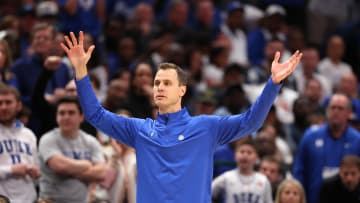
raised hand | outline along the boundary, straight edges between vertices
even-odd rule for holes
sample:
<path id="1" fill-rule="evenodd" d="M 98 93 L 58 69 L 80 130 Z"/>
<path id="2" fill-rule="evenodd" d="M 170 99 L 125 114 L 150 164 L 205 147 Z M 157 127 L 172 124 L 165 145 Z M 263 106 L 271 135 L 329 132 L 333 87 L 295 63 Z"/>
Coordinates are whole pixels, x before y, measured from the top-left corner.
<path id="1" fill-rule="evenodd" d="M 289 59 L 282 63 L 279 63 L 280 56 L 280 52 L 276 52 L 274 59 L 272 63 L 271 70 L 271 77 L 274 83 L 279 83 L 287 77 L 294 71 L 298 64 L 303 54 L 298 51 L 296 51 Z"/>
<path id="2" fill-rule="evenodd" d="M 76 38 L 73 32 L 70 32 L 70 39 L 69 36 L 64 36 L 66 44 L 62 43 L 61 42 L 61 46 L 67 55 L 75 70 L 75 74 L 77 79 L 80 79 L 87 75 L 86 65 L 90 58 L 93 51 L 95 47 L 94 45 L 91 45 L 87 51 L 85 50 L 83 45 L 84 39 L 84 33 L 80 30 L 78 41 Z"/>

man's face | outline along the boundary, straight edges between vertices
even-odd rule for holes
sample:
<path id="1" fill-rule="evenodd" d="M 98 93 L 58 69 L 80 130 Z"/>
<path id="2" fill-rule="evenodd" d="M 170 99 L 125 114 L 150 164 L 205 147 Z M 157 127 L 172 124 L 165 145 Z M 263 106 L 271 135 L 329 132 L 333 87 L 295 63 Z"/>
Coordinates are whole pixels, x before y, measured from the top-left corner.
<path id="1" fill-rule="evenodd" d="M 179 85 L 179 82 L 177 72 L 173 69 L 168 69 L 166 70 L 160 69 L 157 73 L 155 77 L 154 84 L 154 100 L 156 105 L 161 109 L 167 109 L 171 110 L 174 107 L 178 107 L 179 104 L 181 107 L 181 99 L 184 94 L 185 94 L 186 88 L 185 86 L 181 85 Z"/>
<path id="2" fill-rule="evenodd" d="M 273 186 L 275 184 L 280 180 L 279 165 L 276 163 L 265 160 L 263 161 L 262 161 L 260 165 L 259 172 L 265 175 Z"/>
<path id="3" fill-rule="evenodd" d="M 33 48 L 35 53 L 39 54 L 44 56 L 48 54 L 49 50 L 52 48 L 53 44 L 53 34 L 51 29 L 50 28 L 46 29 L 38 30 L 39 31 L 35 32 L 32 40 L 32 48 Z"/>
<path id="4" fill-rule="evenodd" d="M 10 94 L 6 94 L 0 95 L 0 123 L 4 125 L 11 125 L 14 121 L 16 117 L 16 114 L 21 110 L 22 106 L 20 101 L 17 101 L 15 95 L 8 93 Z"/>
<path id="5" fill-rule="evenodd" d="M 80 111 L 75 103 L 63 103 L 58 106 L 56 117 L 57 123 L 61 131 L 66 133 L 70 133 L 75 131 L 79 129 L 82 122 L 84 118 Z"/>
<path id="6" fill-rule="evenodd" d="M 353 191 L 359 183 L 360 181 L 360 170 L 354 165 L 345 165 L 341 167 L 340 166 L 340 170 L 339 174 L 341 178 L 341 180 L 343 184 L 349 191 Z"/>
<path id="7" fill-rule="evenodd" d="M 331 99 L 328 107 L 327 110 L 328 117 L 330 125 L 345 125 L 350 117 L 351 113 L 351 110 L 348 103 L 349 103 L 349 101 L 347 97 L 343 95 L 334 95 Z"/>

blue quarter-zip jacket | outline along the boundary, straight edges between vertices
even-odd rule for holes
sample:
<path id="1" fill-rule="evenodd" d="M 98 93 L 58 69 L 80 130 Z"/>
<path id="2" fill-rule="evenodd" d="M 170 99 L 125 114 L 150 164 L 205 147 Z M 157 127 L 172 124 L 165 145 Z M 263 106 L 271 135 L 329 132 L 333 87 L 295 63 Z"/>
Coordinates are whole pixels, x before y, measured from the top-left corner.
<path id="1" fill-rule="evenodd" d="M 216 146 L 221 145 L 250 134 L 260 128 L 281 86 L 273 83 L 270 78 L 262 94 L 251 108 L 245 113 L 232 116 L 214 116 L 204 115 L 191 117 L 185 107 L 176 113 L 158 114 L 156 120 L 148 119 L 126 118 L 105 110 L 97 100 L 91 88 L 89 77 L 76 81 L 80 102 L 87 120 L 97 128 L 108 135 L 136 149 L 137 169 L 137 203 L 211 203 L 211 185 L 213 170 L 213 156 Z"/>

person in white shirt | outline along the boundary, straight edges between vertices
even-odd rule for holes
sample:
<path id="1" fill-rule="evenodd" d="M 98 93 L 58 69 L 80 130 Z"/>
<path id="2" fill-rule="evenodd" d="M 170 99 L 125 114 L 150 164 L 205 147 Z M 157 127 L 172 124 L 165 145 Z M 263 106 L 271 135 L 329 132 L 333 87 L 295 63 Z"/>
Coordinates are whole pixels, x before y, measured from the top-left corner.
<path id="1" fill-rule="evenodd" d="M 235 153 L 235 157 L 237 164 L 237 168 L 226 172 L 214 179 L 212 183 L 212 196 L 213 202 L 224 200 L 223 202 L 228 203 L 246 202 L 249 203 L 272 203 L 272 191 L 271 186 L 268 180 L 264 175 L 254 171 L 254 167 L 256 162 L 258 158 L 254 141 L 249 137 L 243 139 L 243 141 L 238 143 L 236 147 Z"/>
<path id="2" fill-rule="evenodd" d="M 33 132 L 24 126 L 20 121 L 16 120 L 16 115 L 21 110 L 22 105 L 18 91 L 14 88 L 1 83 L 0 86 L 0 194 L 6 196 L 14 203 L 29 203 L 35 201 L 37 197 L 34 181 L 34 179 L 37 179 L 40 175 L 37 156 L 36 138 Z"/>

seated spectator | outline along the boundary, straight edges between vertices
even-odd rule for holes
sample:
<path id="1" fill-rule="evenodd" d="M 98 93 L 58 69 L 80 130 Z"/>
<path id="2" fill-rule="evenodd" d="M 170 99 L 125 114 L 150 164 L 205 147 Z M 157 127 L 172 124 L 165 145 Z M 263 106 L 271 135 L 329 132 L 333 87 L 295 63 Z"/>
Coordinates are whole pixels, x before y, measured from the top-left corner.
<path id="1" fill-rule="evenodd" d="M 217 202 L 222 200 L 226 203 L 243 202 L 272 203 L 271 191 L 271 187 L 269 182 L 265 176 L 259 173 L 254 171 L 255 164 L 258 158 L 256 150 L 255 143 L 248 136 L 246 140 L 245 137 L 243 141 L 237 144 L 235 152 L 235 156 L 237 164 L 237 168 L 227 172 L 219 176 L 213 180 L 212 185 L 212 199 Z"/>
<path id="2" fill-rule="evenodd" d="M 39 145 L 40 162 L 41 166 L 40 191 L 40 198 L 47 198 L 56 202 L 79 203 L 86 203 L 88 196 L 88 184 L 94 182 L 100 182 L 104 180 L 106 167 L 104 163 L 104 157 L 100 145 L 94 137 L 80 130 L 80 124 L 84 118 L 80 106 L 76 97 L 65 97 L 58 101 L 56 113 L 56 120 L 59 127 L 52 130 L 41 137 Z"/>
<path id="3" fill-rule="evenodd" d="M 320 191 L 319 199 L 319 203 L 337 203 L 341 202 L 352 203 L 358 203 L 360 200 L 360 160 L 358 156 L 348 155 L 343 158 L 340 165 L 340 169 L 339 174 L 324 181 L 324 182 Z"/>
<path id="4" fill-rule="evenodd" d="M 304 190 L 301 184 L 297 180 L 293 179 L 286 179 L 280 183 L 276 196 L 275 201 L 275 203 L 306 203 L 306 198 Z"/>
<path id="5" fill-rule="evenodd" d="M 280 183 L 282 178 L 281 169 L 282 166 L 280 161 L 275 158 L 277 157 L 267 156 L 266 156 L 262 159 L 261 160 L 259 166 L 259 172 L 266 176 L 268 179 L 271 185 L 272 191 L 272 196 L 274 200 L 275 198 L 276 193 L 279 183 Z"/>

